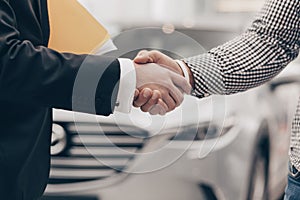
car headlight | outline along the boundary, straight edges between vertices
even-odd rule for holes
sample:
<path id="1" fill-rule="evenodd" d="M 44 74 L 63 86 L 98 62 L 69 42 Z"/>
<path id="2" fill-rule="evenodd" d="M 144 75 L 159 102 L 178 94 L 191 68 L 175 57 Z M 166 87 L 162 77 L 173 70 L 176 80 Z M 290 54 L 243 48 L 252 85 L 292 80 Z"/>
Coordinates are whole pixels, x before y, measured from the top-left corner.
<path id="1" fill-rule="evenodd" d="M 230 131 L 234 126 L 234 122 L 233 119 L 228 119 L 223 123 L 219 123 L 207 122 L 201 123 L 198 125 L 192 125 L 181 128 L 183 129 L 177 135 L 171 138 L 171 140 L 181 141 L 200 140 L 210 139 L 219 137 L 224 135 Z"/>
<path id="2" fill-rule="evenodd" d="M 67 134 L 62 126 L 57 124 L 53 124 L 52 129 L 51 146 L 51 155 L 55 156 L 61 153 L 66 149 L 67 145 Z"/>

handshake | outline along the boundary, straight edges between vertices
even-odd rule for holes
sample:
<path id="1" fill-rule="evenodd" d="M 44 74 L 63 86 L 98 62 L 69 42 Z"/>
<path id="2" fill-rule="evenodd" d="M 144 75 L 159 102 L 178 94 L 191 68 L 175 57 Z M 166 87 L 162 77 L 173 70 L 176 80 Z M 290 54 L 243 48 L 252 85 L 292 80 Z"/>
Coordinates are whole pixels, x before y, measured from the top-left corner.
<path id="1" fill-rule="evenodd" d="M 135 68 L 136 72 L 136 89 L 135 91 L 133 105 L 140 108 L 144 112 L 148 112 L 153 115 L 164 115 L 168 112 L 172 111 L 182 103 L 184 98 L 184 94 L 190 94 L 192 89 L 193 81 L 192 75 L 188 67 L 185 65 L 181 67 L 176 61 L 162 53 L 158 51 L 148 51 L 144 50 L 139 52 L 134 61 Z M 185 77 L 183 76 L 189 76 L 190 84 Z M 182 67 L 186 67 L 186 74 L 182 68 Z"/>

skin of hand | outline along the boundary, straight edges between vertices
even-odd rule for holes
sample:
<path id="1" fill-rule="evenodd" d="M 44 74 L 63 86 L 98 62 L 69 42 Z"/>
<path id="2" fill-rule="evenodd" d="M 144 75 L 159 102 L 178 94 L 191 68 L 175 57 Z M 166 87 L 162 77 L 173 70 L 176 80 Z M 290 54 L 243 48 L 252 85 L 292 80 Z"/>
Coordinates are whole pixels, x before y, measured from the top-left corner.
<path id="1" fill-rule="evenodd" d="M 164 54 L 159 51 L 155 50 L 149 51 L 145 50 L 141 50 L 137 55 L 134 60 L 135 63 L 140 64 L 152 63 L 156 63 L 183 76 L 184 76 L 184 74 L 181 68 L 174 59 Z M 191 71 L 190 72 L 190 68 L 186 65 L 186 68 L 189 74 L 190 83 L 193 87 L 194 89 L 194 78 Z"/>
<path id="2" fill-rule="evenodd" d="M 137 88 L 139 90 L 135 92 L 135 97 L 134 106 L 141 106 L 142 111 L 150 112 L 150 114 L 160 114 L 162 115 L 168 112 L 173 110 L 182 103 L 183 99 L 183 93 L 190 93 L 191 87 L 189 83 L 181 76 L 159 65 L 154 63 L 150 63 L 141 65 L 135 63 L 136 72 L 137 78 Z M 144 102 L 148 102 L 146 104 L 143 105 Z"/>
<path id="3" fill-rule="evenodd" d="M 183 76 L 183 72 L 175 60 L 160 52 L 155 50 L 151 51 L 141 50 L 138 54 L 134 60 L 135 63 L 141 64 L 152 63 L 156 63 Z M 151 109 L 155 107 L 155 102 L 159 102 L 160 103 L 159 107 L 155 109 L 157 115 L 159 108 L 167 108 L 164 104 L 161 99 L 153 99 L 156 97 L 161 97 L 161 93 L 156 95 L 150 99 L 151 92 L 148 87 L 146 91 L 144 90 L 140 91 L 136 91 L 136 94 L 139 95 L 139 98 L 135 98 L 134 105 L 134 106 L 139 107 L 145 112 L 150 112 L 152 115 Z M 189 72 L 191 83 L 191 85 L 194 85 L 193 77 L 188 67 L 187 68 Z M 159 114 L 163 115 L 167 112 L 172 111 L 170 110 L 165 111 L 167 110 L 160 109 Z M 144 92 L 148 92 L 145 95 Z M 145 97 L 147 96 L 148 98 Z"/>
<path id="4" fill-rule="evenodd" d="M 135 90 L 134 99 L 134 103 L 132 104 L 136 107 L 141 107 L 141 110 L 144 112 L 148 112 L 152 115 L 157 115 L 157 114 L 161 115 L 165 115 L 169 108 L 168 107 L 165 102 L 163 102 L 161 93 L 157 90 L 152 91 L 150 88 L 144 88 L 140 93 L 138 89 Z"/>
<path id="5" fill-rule="evenodd" d="M 140 64 L 152 63 L 156 63 L 183 76 L 183 73 L 181 69 L 174 59 L 173 59 L 166 55 L 156 50 L 151 51 L 143 50 L 137 54 L 137 55 L 134 60 L 135 63 Z"/>

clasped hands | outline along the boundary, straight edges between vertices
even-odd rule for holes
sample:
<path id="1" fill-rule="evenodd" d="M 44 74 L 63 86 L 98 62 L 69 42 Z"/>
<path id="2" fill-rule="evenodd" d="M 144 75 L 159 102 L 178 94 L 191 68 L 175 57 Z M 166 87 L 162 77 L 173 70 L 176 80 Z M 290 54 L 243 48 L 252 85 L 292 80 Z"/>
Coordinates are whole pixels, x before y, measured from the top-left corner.
<path id="1" fill-rule="evenodd" d="M 140 107 L 143 112 L 148 112 L 153 115 L 164 115 L 168 112 L 172 111 L 182 103 L 184 98 L 184 94 L 190 94 L 192 88 L 190 83 L 184 78 L 183 72 L 181 68 L 176 61 L 164 54 L 158 51 L 148 51 L 144 50 L 139 52 L 134 60 L 136 72 L 137 82 L 137 88 L 135 92 L 133 105 L 136 107 Z"/>

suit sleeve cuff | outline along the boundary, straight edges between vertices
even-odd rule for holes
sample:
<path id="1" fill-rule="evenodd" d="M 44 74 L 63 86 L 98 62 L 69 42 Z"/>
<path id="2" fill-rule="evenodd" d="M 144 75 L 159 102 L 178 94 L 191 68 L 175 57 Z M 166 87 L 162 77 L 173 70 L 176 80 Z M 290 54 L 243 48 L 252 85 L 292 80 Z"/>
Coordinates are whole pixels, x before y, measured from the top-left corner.
<path id="1" fill-rule="evenodd" d="M 134 95 L 134 94 L 136 87 L 136 77 L 135 68 L 132 60 L 123 58 L 119 58 L 120 68 L 121 73 L 120 74 L 120 80 L 119 89 L 117 97 L 117 103 L 116 101 L 115 111 L 124 113 L 128 113 L 131 111 Z"/>

